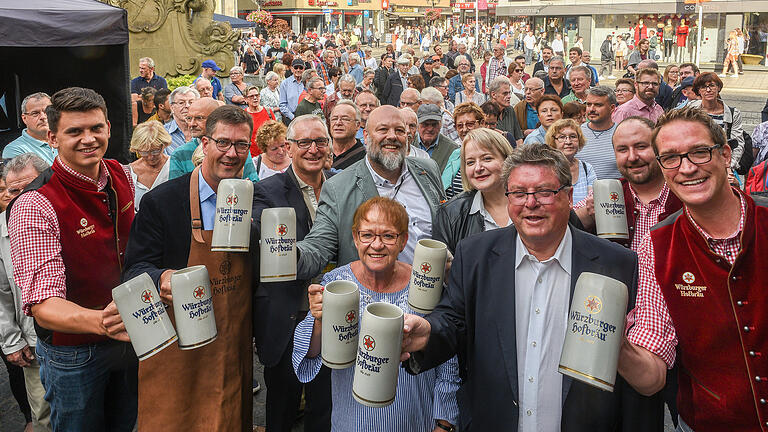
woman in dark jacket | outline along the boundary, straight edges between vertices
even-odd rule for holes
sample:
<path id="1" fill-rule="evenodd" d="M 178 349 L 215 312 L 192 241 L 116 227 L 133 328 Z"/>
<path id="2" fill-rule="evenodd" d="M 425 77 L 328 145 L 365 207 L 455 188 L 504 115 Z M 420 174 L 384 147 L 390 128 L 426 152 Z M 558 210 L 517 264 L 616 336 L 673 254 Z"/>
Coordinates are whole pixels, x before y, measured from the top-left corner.
<path id="1" fill-rule="evenodd" d="M 470 235 L 487 230 L 509 226 L 511 222 L 508 213 L 505 192 L 506 188 L 502 176 L 503 161 L 514 151 L 506 138 L 497 131 L 485 128 L 477 128 L 468 133 L 461 148 L 461 160 L 460 171 L 465 191 L 454 197 L 438 209 L 433 226 L 433 238 L 447 244 L 449 250 L 453 253 L 459 241 Z"/>

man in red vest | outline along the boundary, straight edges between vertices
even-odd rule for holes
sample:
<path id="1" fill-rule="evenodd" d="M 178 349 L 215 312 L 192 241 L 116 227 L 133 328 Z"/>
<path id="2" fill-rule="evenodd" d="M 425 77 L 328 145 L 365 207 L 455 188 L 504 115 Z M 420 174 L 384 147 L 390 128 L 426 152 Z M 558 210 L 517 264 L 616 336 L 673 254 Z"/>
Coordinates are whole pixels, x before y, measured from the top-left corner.
<path id="1" fill-rule="evenodd" d="M 34 317 L 38 341 L 36 349 L 40 364 L 42 381 L 51 409 L 51 424 L 54 430 L 99 430 L 132 431 L 137 416 L 137 359 L 122 326 L 110 328 L 108 318 L 115 310 L 110 290 L 120 284 L 125 249 L 134 213 L 132 181 L 127 169 L 116 161 L 103 159 L 111 135 L 105 100 L 93 90 L 74 87 L 64 89 L 54 94 L 46 111 L 49 123 L 48 142 L 59 152 L 52 167 L 35 179 L 9 209 L 8 227 L 15 281 L 21 290 L 24 313 Z"/>
<path id="2" fill-rule="evenodd" d="M 651 229 L 639 246 L 639 285 L 636 308 L 628 317 L 628 343 L 624 343 L 618 371 L 636 388 L 654 389 L 664 384 L 665 367 L 671 367 L 677 361 L 680 367 L 678 399 L 679 431 L 751 431 L 768 429 L 768 333 L 763 325 L 768 307 L 762 272 L 768 251 L 768 202 L 751 198 L 729 185 L 727 173 L 731 155 L 723 130 L 705 112 L 692 108 L 671 111 L 659 119 L 652 140 L 662 172 L 671 192 L 679 197 L 685 207 Z M 625 375 L 630 366 L 638 370 L 632 377 Z"/>

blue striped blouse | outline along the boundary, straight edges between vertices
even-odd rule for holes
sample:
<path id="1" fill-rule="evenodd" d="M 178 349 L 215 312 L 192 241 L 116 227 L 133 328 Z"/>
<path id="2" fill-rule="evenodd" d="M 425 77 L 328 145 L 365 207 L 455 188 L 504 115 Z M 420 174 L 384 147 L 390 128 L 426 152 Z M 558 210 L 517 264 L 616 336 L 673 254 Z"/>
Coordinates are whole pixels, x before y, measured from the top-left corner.
<path id="1" fill-rule="evenodd" d="M 354 367 L 332 371 L 332 432 L 395 432 L 400 431 L 417 432 L 421 431 L 430 432 L 434 430 L 436 419 L 445 420 L 455 425 L 458 417 L 458 408 L 455 395 L 459 387 L 458 364 L 456 357 L 438 367 L 415 376 L 409 374 L 403 370 L 399 371 L 396 397 L 392 404 L 383 408 L 372 408 L 357 403 L 352 397 L 352 384 L 354 373 Z M 295 329 L 294 346 L 292 359 L 295 372 L 300 382 L 309 382 L 316 376 L 322 365 L 320 356 L 313 358 L 306 358 L 315 318 L 309 314 Z M 351 280 L 359 286 L 361 295 L 360 314 L 361 318 L 366 305 L 375 302 L 386 302 L 398 305 L 405 313 L 418 314 L 409 308 L 407 300 L 408 288 L 392 293 L 379 293 L 367 289 L 358 281 L 347 264 L 326 274 L 323 279 L 323 285 L 335 280 Z"/>

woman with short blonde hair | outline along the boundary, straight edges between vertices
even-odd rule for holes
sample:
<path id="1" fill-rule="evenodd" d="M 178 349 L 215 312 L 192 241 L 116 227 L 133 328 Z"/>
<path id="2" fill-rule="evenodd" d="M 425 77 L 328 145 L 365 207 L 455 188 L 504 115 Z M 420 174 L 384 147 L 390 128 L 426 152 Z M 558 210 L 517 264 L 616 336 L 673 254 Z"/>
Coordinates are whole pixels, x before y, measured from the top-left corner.
<path id="1" fill-rule="evenodd" d="M 170 158 L 162 151 L 172 143 L 171 136 L 160 122 L 153 120 L 139 124 L 134 130 L 130 144 L 129 151 L 136 154 L 137 160 L 129 164 L 129 170 L 135 186 L 134 208 L 138 213 L 141 200 L 144 194 L 169 179 Z"/>
<path id="2" fill-rule="evenodd" d="M 291 163 L 291 159 L 288 153 L 288 144 L 286 139 L 287 129 L 285 125 L 281 122 L 270 120 L 264 123 L 258 130 L 256 137 L 256 143 L 261 151 L 261 154 L 252 159 L 260 180 L 285 171 Z"/>
<path id="3" fill-rule="evenodd" d="M 572 178 L 573 192 L 573 202 L 575 203 L 580 201 L 588 195 L 588 188 L 592 186 L 597 177 L 592 165 L 586 162 L 578 160 L 575 156 L 586 144 L 586 140 L 579 123 L 572 119 L 561 119 L 553 123 L 548 129 L 545 138 L 547 145 L 561 151 L 565 156 L 569 163 Z"/>

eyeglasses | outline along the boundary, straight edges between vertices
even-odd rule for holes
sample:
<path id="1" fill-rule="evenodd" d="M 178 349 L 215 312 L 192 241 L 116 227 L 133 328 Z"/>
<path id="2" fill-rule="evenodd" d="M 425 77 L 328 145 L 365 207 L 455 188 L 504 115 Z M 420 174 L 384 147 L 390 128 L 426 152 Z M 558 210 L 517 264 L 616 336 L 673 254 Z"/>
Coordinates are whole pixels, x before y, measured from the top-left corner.
<path id="1" fill-rule="evenodd" d="M 186 122 L 191 122 L 193 121 L 202 122 L 207 120 L 207 116 L 188 116 L 184 118 Z"/>
<path id="2" fill-rule="evenodd" d="M 478 121 L 474 120 L 476 121 L 470 121 L 463 123 L 456 123 L 455 126 L 457 130 L 460 129 L 466 129 L 464 128 L 470 129 L 474 129 L 475 127 L 478 123 Z"/>
<path id="3" fill-rule="evenodd" d="M 178 105 L 183 106 L 181 105 L 191 106 L 194 101 L 195 100 L 190 100 L 186 101 L 184 100 L 178 100 L 180 101 L 175 101 L 172 103 Z"/>
<path id="4" fill-rule="evenodd" d="M 250 142 L 244 141 L 233 142 L 233 141 L 226 139 L 217 139 L 210 136 L 205 136 L 215 142 L 217 149 L 222 152 L 228 152 L 231 147 L 234 146 L 236 153 L 241 155 L 249 152 L 250 148 Z"/>
<path id="5" fill-rule="evenodd" d="M 400 103 L 400 107 L 411 107 L 417 104 L 419 102 L 411 102 L 401 101 Z"/>
<path id="6" fill-rule="evenodd" d="M 157 150 L 145 151 L 139 151 L 137 152 L 139 156 L 144 157 L 151 155 L 154 156 L 160 155 L 162 152 L 162 150 L 160 149 L 155 149 Z"/>
<path id="7" fill-rule="evenodd" d="M 719 88 L 716 84 L 712 83 L 709 83 L 705 85 L 701 87 L 700 86 L 700 90 L 713 91 L 720 89 Z"/>
<path id="8" fill-rule="evenodd" d="M 488 128 L 495 129 L 497 124 L 496 122 L 485 122 L 485 126 Z"/>
<path id="9" fill-rule="evenodd" d="M 45 111 L 37 110 L 35 111 L 22 113 L 25 115 L 32 117 L 39 117 L 44 114 L 45 114 Z"/>
<path id="10" fill-rule="evenodd" d="M 400 234 L 394 233 L 388 233 L 376 234 L 372 232 L 368 231 L 358 231 L 358 238 L 361 243 L 366 244 L 370 244 L 378 237 L 384 245 L 394 245 L 397 241 Z"/>
<path id="11" fill-rule="evenodd" d="M 321 138 L 309 139 L 294 140 L 296 139 L 287 139 L 296 144 L 299 149 L 306 150 L 311 148 L 313 143 L 319 151 L 320 150 L 327 148 L 329 144 L 329 139 L 324 137 Z"/>
<path id="12" fill-rule="evenodd" d="M 527 93 L 529 93 L 541 90 L 543 89 L 543 87 L 540 87 L 536 88 L 525 88 L 524 92 Z"/>
<path id="13" fill-rule="evenodd" d="M 634 91 L 630 89 L 617 89 L 616 88 L 615 93 L 634 93 Z"/>
<path id="14" fill-rule="evenodd" d="M 356 120 L 348 117 L 331 117 L 330 119 L 330 123 L 342 122 L 343 123 L 350 123 Z"/>
<path id="15" fill-rule="evenodd" d="M 260 94 L 256 93 L 258 94 L 254 94 L 246 96 L 248 98 L 255 98 L 260 97 Z"/>
<path id="16" fill-rule="evenodd" d="M 517 205 L 524 205 L 527 201 L 529 195 L 533 196 L 534 200 L 540 204 L 544 205 L 553 204 L 555 197 L 555 195 L 565 188 L 572 186 L 569 184 L 564 184 L 556 190 L 538 190 L 533 192 L 515 191 L 504 192 L 511 203 Z"/>
<path id="17" fill-rule="evenodd" d="M 636 83 L 640 86 L 645 87 L 659 87 L 661 83 L 657 82 L 646 82 L 648 81 L 641 82 L 639 81 Z"/>
<path id="18" fill-rule="evenodd" d="M 294 65 L 293 67 L 294 69 L 298 69 L 303 70 L 305 67 L 301 65 Z"/>
<path id="19" fill-rule="evenodd" d="M 686 153 L 678 154 L 666 154 L 655 157 L 663 169 L 676 169 L 680 167 L 684 157 L 692 163 L 696 165 L 702 165 L 711 161 L 712 157 L 712 151 L 721 147 L 723 145 L 717 144 L 710 147 L 698 148 Z"/>
<path id="20" fill-rule="evenodd" d="M 569 141 L 573 142 L 574 141 L 578 141 L 578 135 L 573 134 L 575 135 L 558 135 L 558 136 L 554 138 L 558 141 L 564 142 Z"/>

